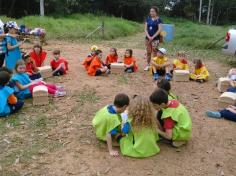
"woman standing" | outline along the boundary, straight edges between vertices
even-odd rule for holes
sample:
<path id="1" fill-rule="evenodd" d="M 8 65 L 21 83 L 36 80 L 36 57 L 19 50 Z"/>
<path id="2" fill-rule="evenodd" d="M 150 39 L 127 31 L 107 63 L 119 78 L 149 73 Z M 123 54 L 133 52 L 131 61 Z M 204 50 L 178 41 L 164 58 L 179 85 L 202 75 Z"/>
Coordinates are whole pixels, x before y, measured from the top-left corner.
<path id="1" fill-rule="evenodd" d="M 156 6 L 152 6 L 150 10 L 150 15 L 147 19 L 145 23 L 145 30 L 146 38 L 145 45 L 146 43 L 147 61 L 147 65 L 145 69 L 143 70 L 148 71 L 150 67 L 150 65 L 151 57 L 153 52 L 156 52 L 152 49 L 155 48 L 159 45 L 160 41 L 161 26 L 162 22 L 162 21 L 158 15 L 158 9 Z"/>
<path id="2" fill-rule="evenodd" d="M 17 34 L 19 28 L 16 22 L 12 21 L 8 21 L 6 25 L 8 32 L 7 36 L 6 34 L 7 45 L 8 53 L 7 51 L 6 59 L 5 63 L 7 68 L 11 70 L 13 70 L 18 60 L 20 60 L 22 58 L 20 49 L 19 47 L 24 43 L 22 42 L 18 43 L 17 39 L 14 37 L 13 36 Z"/>

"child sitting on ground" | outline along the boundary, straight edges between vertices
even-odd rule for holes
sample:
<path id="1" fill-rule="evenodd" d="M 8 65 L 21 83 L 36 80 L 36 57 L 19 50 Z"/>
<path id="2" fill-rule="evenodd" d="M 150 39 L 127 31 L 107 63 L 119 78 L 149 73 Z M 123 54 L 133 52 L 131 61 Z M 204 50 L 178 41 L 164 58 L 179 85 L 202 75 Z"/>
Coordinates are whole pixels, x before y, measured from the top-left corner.
<path id="1" fill-rule="evenodd" d="M 230 79 L 230 86 L 227 90 L 227 92 L 231 92 L 236 93 L 236 68 L 232 68 L 232 70 L 231 68 L 228 74 L 228 78 Z"/>
<path id="2" fill-rule="evenodd" d="M 0 71 L 0 117 L 4 117 L 10 115 L 10 114 L 18 112 L 22 107 L 24 103 L 25 102 L 18 101 L 14 94 L 14 89 L 11 88 L 7 86 L 8 83 L 11 77 L 9 73 L 5 71 Z"/>
<path id="3" fill-rule="evenodd" d="M 60 50 L 54 50 L 53 53 L 54 59 L 51 60 L 50 64 L 53 71 L 53 73 L 52 71 L 53 76 L 58 76 L 65 75 L 67 73 L 68 69 L 68 63 L 66 59 L 60 56 Z"/>
<path id="4" fill-rule="evenodd" d="M 117 94 L 115 97 L 113 105 L 110 105 L 106 106 L 97 112 L 92 122 L 93 126 L 95 130 L 96 136 L 99 140 L 106 141 L 108 146 L 109 154 L 112 156 L 119 156 L 118 151 L 114 150 L 112 146 L 112 141 L 118 141 L 121 135 L 121 125 L 122 121 L 121 119 L 121 115 L 126 109 L 129 104 L 129 97 L 125 94 Z"/>
<path id="5" fill-rule="evenodd" d="M 32 60 L 28 54 L 24 54 L 23 57 L 23 59 L 26 65 L 26 72 L 29 76 L 31 80 L 33 80 L 40 79 L 41 77 L 41 73 L 40 75 L 39 70 L 36 66 L 34 60 Z"/>
<path id="6" fill-rule="evenodd" d="M 30 56 L 32 60 L 34 60 L 36 67 L 42 67 L 44 64 L 45 58 L 46 60 L 47 52 L 43 51 L 43 50 L 42 46 L 38 43 L 36 43 L 33 47 L 33 51 L 30 52 Z"/>
<path id="7" fill-rule="evenodd" d="M 153 108 L 151 104 L 148 99 L 141 96 L 135 96 L 133 100 L 131 100 L 131 102 L 128 108 L 128 115 L 131 120 L 131 126 L 127 135 L 121 138 L 120 143 L 120 149 L 122 154 L 127 156 L 140 158 L 149 157 L 154 155 L 160 152 L 160 149 L 157 144 L 158 139 L 159 139 L 157 131 L 157 126 Z"/>
<path id="8" fill-rule="evenodd" d="M 91 50 L 90 48 L 91 52 L 87 57 L 82 63 L 82 66 L 83 64 L 85 69 L 87 72 L 92 61 L 95 56 L 95 52 L 99 49 L 98 48 L 96 45 L 92 45 L 94 46 L 91 46 Z"/>
<path id="9" fill-rule="evenodd" d="M 166 49 L 162 48 L 161 48 L 157 50 L 156 57 L 152 58 L 151 65 L 151 71 L 153 75 L 153 80 L 155 81 L 160 77 L 165 77 L 166 80 L 170 81 L 172 78 L 172 76 L 170 72 L 171 68 L 170 67 L 171 64 L 168 62 L 168 58 L 166 56 Z"/>
<path id="10" fill-rule="evenodd" d="M 173 62 L 173 69 L 176 70 L 189 70 L 189 67 L 186 55 L 187 54 L 183 51 L 179 51 L 177 54 L 177 60 L 176 58 Z"/>
<path id="11" fill-rule="evenodd" d="M 43 85 L 47 87 L 48 89 L 48 93 L 54 96 L 55 97 L 61 97 L 66 95 L 66 93 L 63 88 L 62 86 L 58 86 L 51 84 L 47 84 L 39 80 L 35 81 L 30 80 L 30 79 L 27 73 L 26 72 L 26 66 L 24 61 L 23 60 L 19 60 L 21 61 L 18 61 L 15 67 L 15 72 L 17 72 L 13 75 L 12 80 L 15 82 L 16 86 L 19 90 L 20 91 L 16 93 L 17 97 L 21 99 L 30 98 L 32 97 L 33 88 L 39 85 Z"/>
<path id="12" fill-rule="evenodd" d="M 191 73 L 190 74 L 190 80 L 192 80 L 202 83 L 208 80 L 209 76 L 209 73 L 207 69 L 204 64 L 203 64 L 201 59 L 194 59 L 193 64 L 194 62 L 194 67 L 195 67 L 193 72 Z"/>
<path id="13" fill-rule="evenodd" d="M 228 108 L 218 111 L 207 111 L 206 113 L 208 117 L 217 118 L 224 118 L 228 120 L 230 120 L 236 122 L 236 106 L 233 106 L 231 104 Z"/>
<path id="14" fill-rule="evenodd" d="M 124 63 L 125 68 L 125 72 L 130 73 L 136 72 L 138 68 L 136 64 L 136 60 L 137 59 L 133 58 L 133 51 L 130 49 L 126 49 L 123 61 Z"/>
<path id="15" fill-rule="evenodd" d="M 118 61 L 118 57 L 117 50 L 116 48 L 110 48 L 110 53 L 107 57 L 105 63 L 110 70 L 110 67 L 111 63 L 116 63 Z"/>
<path id="16" fill-rule="evenodd" d="M 106 67 L 102 61 L 102 51 L 100 50 L 96 50 L 95 55 L 89 67 L 88 71 L 88 75 L 93 76 L 99 76 L 107 74 L 111 73 L 110 72 L 110 71 L 107 66 Z"/>
<path id="17" fill-rule="evenodd" d="M 154 108 L 158 111 L 162 110 L 163 112 L 161 118 L 162 122 L 158 120 L 158 133 L 164 138 L 171 141 L 173 146 L 175 147 L 179 147 L 186 143 L 190 138 L 191 137 L 192 123 L 191 119 L 187 110 L 183 105 L 176 100 L 168 100 L 168 95 L 165 90 L 161 89 L 156 89 L 150 96 L 150 100 L 153 104 Z"/>

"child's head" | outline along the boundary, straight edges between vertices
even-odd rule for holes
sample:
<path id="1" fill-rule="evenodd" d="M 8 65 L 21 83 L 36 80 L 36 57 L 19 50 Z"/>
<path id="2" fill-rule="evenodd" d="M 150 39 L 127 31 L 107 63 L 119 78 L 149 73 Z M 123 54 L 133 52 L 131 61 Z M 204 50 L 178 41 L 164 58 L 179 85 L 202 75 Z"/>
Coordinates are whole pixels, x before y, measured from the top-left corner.
<path id="1" fill-rule="evenodd" d="M 177 52 L 177 58 L 182 61 L 182 60 L 186 59 L 186 52 L 184 51 L 181 51 Z"/>
<path id="2" fill-rule="evenodd" d="M 94 52 L 99 49 L 98 48 L 96 45 L 92 45 L 94 46 L 91 46 L 90 50 L 92 51 L 90 52 Z"/>
<path id="3" fill-rule="evenodd" d="M 54 59 L 57 60 L 60 58 L 60 50 L 56 49 L 58 50 L 55 50 L 53 51 Z"/>
<path id="4" fill-rule="evenodd" d="M 96 56 L 100 59 L 102 59 L 102 51 L 100 50 L 96 50 L 95 53 Z"/>
<path id="5" fill-rule="evenodd" d="M 129 100 L 130 102 L 128 95 L 124 94 L 125 93 L 121 93 L 116 95 L 113 103 L 116 108 L 117 113 L 121 113 L 124 112 L 129 104 Z"/>
<path id="6" fill-rule="evenodd" d="M 152 103 L 153 103 L 153 107 L 157 110 L 159 111 L 160 110 L 166 107 L 168 103 L 168 95 L 166 91 L 162 89 L 156 89 L 150 96 L 149 98 Z"/>
<path id="7" fill-rule="evenodd" d="M 132 128 L 133 126 L 134 130 L 138 130 L 144 128 L 150 128 L 155 129 L 157 125 L 156 126 L 156 121 L 152 105 L 150 101 L 148 99 L 141 96 L 135 96 L 134 99 L 131 100 L 128 110 L 128 114 L 131 119 L 132 117 Z"/>
<path id="8" fill-rule="evenodd" d="M 30 62 L 30 55 L 26 53 L 24 54 L 23 55 L 23 59 L 25 63 L 26 64 Z"/>
<path id="9" fill-rule="evenodd" d="M 165 56 L 167 52 L 166 49 L 162 48 L 158 49 L 157 50 L 156 56 L 160 58 L 164 57 Z"/>
<path id="10" fill-rule="evenodd" d="M 117 49 L 115 48 L 110 48 L 110 55 L 115 56 L 117 56 Z"/>
<path id="11" fill-rule="evenodd" d="M 41 51 L 42 53 L 42 47 L 39 43 L 35 43 L 33 47 L 33 49 L 38 55 Z"/>
<path id="12" fill-rule="evenodd" d="M 6 26 L 8 33 L 13 34 L 17 34 L 19 29 L 19 28 L 16 22 L 14 21 L 10 21 L 6 23 Z"/>
<path id="13" fill-rule="evenodd" d="M 133 53 L 133 50 L 131 49 L 126 49 L 125 53 L 125 57 L 128 58 L 128 57 L 132 57 Z"/>
<path id="14" fill-rule="evenodd" d="M 194 59 L 193 62 L 195 66 L 196 69 L 198 69 L 202 67 L 203 65 L 202 60 L 200 59 Z"/>
<path id="15" fill-rule="evenodd" d="M 5 86 L 9 81 L 11 77 L 9 73 L 6 71 L 0 71 L 0 86 Z"/>
<path id="16" fill-rule="evenodd" d="M 26 67 L 25 62 L 23 60 L 20 60 L 16 63 L 15 67 L 15 71 L 18 73 L 25 73 Z"/>
<path id="17" fill-rule="evenodd" d="M 162 80 L 157 81 L 157 87 L 160 89 L 162 89 L 165 90 L 168 94 L 171 89 L 171 85 L 170 82 L 165 79 L 160 79 Z"/>
<path id="18" fill-rule="evenodd" d="M 8 75 L 12 75 L 13 73 L 11 70 L 6 67 L 0 67 L 0 72 L 3 71 L 7 72 L 8 73 L 10 74 Z"/>

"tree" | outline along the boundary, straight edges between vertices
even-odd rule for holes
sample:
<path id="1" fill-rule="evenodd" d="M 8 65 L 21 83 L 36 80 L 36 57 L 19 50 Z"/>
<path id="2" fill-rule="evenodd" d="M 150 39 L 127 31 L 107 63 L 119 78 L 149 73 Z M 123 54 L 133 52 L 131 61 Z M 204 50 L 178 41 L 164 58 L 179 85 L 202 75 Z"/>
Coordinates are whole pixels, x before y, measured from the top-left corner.
<path id="1" fill-rule="evenodd" d="M 206 24 L 209 24 L 210 22 L 211 6 L 211 0 L 209 0 L 208 6 L 207 17 Z"/>
<path id="2" fill-rule="evenodd" d="M 44 0 L 40 0 L 40 15 L 43 16 L 44 16 Z"/>
<path id="3" fill-rule="evenodd" d="M 201 22 L 202 8 L 202 0 L 200 0 L 199 11 L 199 24 Z"/>

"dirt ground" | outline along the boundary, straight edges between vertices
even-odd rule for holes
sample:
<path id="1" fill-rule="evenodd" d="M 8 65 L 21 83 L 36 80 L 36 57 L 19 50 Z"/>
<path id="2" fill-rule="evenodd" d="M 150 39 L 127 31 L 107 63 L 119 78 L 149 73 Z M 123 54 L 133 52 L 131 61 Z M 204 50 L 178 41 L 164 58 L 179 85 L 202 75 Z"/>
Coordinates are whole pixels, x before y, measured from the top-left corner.
<path id="1" fill-rule="evenodd" d="M 105 105 L 111 103 L 116 93 L 124 92 L 131 96 L 134 94 L 141 94 L 148 97 L 154 88 L 152 78 L 149 73 L 143 71 L 145 64 L 143 57 L 146 52 L 142 49 L 134 49 L 134 56 L 138 59 L 139 71 L 133 74 L 114 75 L 112 74 L 106 77 L 89 77 L 84 70 L 80 62 L 87 56 L 90 44 L 59 41 L 49 41 L 49 45 L 43 47 L 49 52 L 48 62 L 51 55 L 52 49 L 61 48 L 62 54 L 69 60 L 69 74 L 63 77 L 51 78 L 46 82 L 54 82 L 64 84 L 68 92 L 66 97 L 52 100 L 49 106 L 33 107 L 29 101 L 23 111 L 7 120 L 2 120 L 0 127 L 0 175 L 37 175 L 54 176 L 77 175 L 85 176 L 116 175 L 122 176 L 131 175 L 153 175 L 170 176 L 174 175 L 197 176 L 220 176 L 224 175 L 229 176 L 236 176 L 236 123 L 222 119 L 218 120 L 209 118 L 205 116 L 205 110 L 210 109 L 217 110 L 217 99 L 220 95 L 217 91 L 215 86 L 217 78 L 226 74 L 229 67 L 214 61 L 207 61 L 205 62 L 210 71 L 211 77 L 208 83 L 201 84 L 193 82 L 181 83 L 172 82 L 173 92 L 179 96 L 181 102 L 186 105 L 190 112 L 193 123 L 193 129 L 192 138 L 188 144 L 180 149 L 176 149 L 166 144 L 159 144 L 161 151 L 158 155 L 144 159 L 138 159 L 121 156 L 114 158 L 108 155 L 106 144 L 98 141 L 96 138 L 91 125 L 91 121 L 95 112 Z M 104 57 L 109 51 L 109 46 L 118 46 L 116 40 L 113 42 L 106 42 L 102 45 L 98 45 L 104 52 Z M 132 47 L 133 44 L 124 43 L 123 48 L 119 48 L 118 52 L 120 56 L 123 55 L 125 47 Z M 26 44 L 24 49 L 28 50 L 31 46 Z"/>

